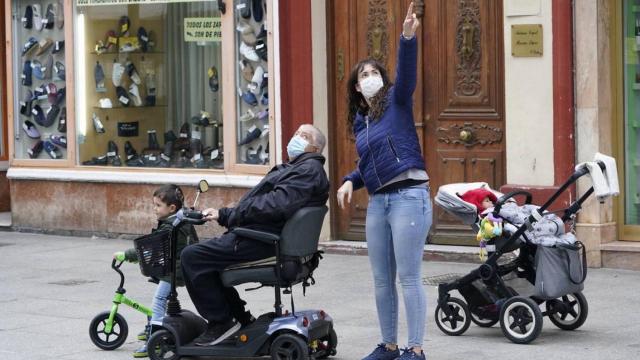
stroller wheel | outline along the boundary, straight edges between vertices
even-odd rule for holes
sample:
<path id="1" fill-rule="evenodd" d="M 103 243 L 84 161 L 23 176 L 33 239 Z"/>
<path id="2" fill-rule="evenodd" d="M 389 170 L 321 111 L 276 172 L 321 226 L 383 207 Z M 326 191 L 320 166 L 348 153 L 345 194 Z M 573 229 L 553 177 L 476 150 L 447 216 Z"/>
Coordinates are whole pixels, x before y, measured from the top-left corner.
<path id="1" fill-rule="evenodd" d="M 435 310 L 435 318 L 437 326 L 441 331 L 450 336 L 457 336 L 462 334 L 469 328 L 471 320 L 471 314 L 466 303 L 461 299 L 450 297 L 447 301 L 446 305 L 449 311 L 449 316 L 439 303 Z"/>
<path id="2" fill-rule="evenodd" d="M 503 334 L 510 340 L 515 343 L 521 344 L 525 344 L 530 342 L 537 338 L 542 329 L 543 318 L 540 310 L 536 302 L 531 299 L 526 297 L 517 296 L 509 299 L 503 304 L 500 314 L 500 324 Z"/>
<path id="3" fill-rule="evenodd" d="M 491 327 L 497 323 L 498 323 L 499 319 L 491 319 L 483 318 L 471 312 L 471 321 L 478 326 L 487 328 Z"/>
<path id="4" fill-rule="evenodd" d="M 586 320 L 588 313 L 588 307 L 587 300 L 581 292 L 569 294 L 557 299 L 547 301 L 546 306 L 550 321 L 559 328 L 565 330 L 574 330 L 583 325 Z"/>

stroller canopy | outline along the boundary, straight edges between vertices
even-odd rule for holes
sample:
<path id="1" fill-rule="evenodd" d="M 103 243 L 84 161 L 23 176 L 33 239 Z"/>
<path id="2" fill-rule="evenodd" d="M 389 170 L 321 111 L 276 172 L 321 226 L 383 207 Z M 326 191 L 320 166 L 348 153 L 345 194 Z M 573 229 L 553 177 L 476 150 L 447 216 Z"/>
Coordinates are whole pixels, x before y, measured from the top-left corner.
<path id="1" fill-rule="evenodd" d="M 464 224 L 471 225 L 475 223 L 478 219 L 478 214 L 476 206 L 473 204 L 465 201 L 459 196 L 470 190 L 482 188 L 493 192 L 499 199 L 503 194 L 490 188 L 486 182 L 474 182 L 470 183 L 454 183 L 440 186 L 434 201 L 446 211 L 460 219 Z"/>

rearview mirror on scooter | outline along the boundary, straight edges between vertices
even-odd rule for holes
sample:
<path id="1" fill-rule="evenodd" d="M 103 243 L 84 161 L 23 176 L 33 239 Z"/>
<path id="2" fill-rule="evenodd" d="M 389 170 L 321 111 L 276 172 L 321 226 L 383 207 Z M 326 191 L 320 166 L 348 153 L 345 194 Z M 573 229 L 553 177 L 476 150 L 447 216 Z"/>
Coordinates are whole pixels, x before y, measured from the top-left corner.
<path id="1" fill-rule="evenodd" d="M 208 192 L 209 186 L 208 182 L 204 179 L 203 179 L 199 181 L 198 186 L 197 194 L 192 207 L 194 210 L 197 203 L 200 193 Z"/>

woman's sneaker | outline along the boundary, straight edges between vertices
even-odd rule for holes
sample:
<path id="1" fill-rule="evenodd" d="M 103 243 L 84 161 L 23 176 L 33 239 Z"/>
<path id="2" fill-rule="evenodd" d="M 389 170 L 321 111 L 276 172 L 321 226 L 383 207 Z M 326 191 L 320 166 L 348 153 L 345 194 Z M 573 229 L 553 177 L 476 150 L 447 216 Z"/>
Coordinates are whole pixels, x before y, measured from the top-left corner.
<path id="1" fill-rule="evenodd" d="M 410 360 L 408 359 L 415 360 L 424 360 L 426 359 L 423 351 L 422 350 L 420 354 L 415 353 L 411 348 L 405 348 L 403 351 L 402 355 L 397 359 L 402 360 Z"/>
<path id="2" fill-rule="evenodd" d="M 387 348 L 385 344 L 378 344 L 374 351 L 361 360 L 392 360 L 396 359 L 400 357 L 400 352 L 398 348 L 391 350 Z"/>

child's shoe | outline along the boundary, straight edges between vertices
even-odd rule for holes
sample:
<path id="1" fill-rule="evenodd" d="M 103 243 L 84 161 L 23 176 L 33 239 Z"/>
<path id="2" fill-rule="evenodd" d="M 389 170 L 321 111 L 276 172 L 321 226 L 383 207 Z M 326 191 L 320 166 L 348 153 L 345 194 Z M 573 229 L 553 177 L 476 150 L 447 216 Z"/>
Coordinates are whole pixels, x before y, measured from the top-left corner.
<path id="1" fill-rule="evenodd" d="M 400 352 L 398 348 L 391 350 L 386 347 L 386 345 L 381 343 L 382 344 L 378 344 L 374 351 L 361 360 L 392 360 L 396 359 L 400 357 Z"/>
<path id="2" fill-rule="evenodd" d="M 147 341 L 150 330 L 150 325 L 148 324 L 146 324 L 144 330 L 139 333 L 138 332 L 137 338 L 138 340 L 143 341 Z"/>
<path id="3" fill-rule="evenodd" d="M 408 359 L 415 360 L 426 360 L 423 350 L 420 354 L 415 353 L 411 348 L 405 348 L 403 351 L 402 355 L 398 358 L 396 359 L 401 360 L 410 360 Z"/>
<path id="4" fill-rule="evenodd" d="M 138 349 L 134 351 L 133 356 L 135 358 L 143 358 L 148 357 L 147 345 L 146 343 Z"/>

